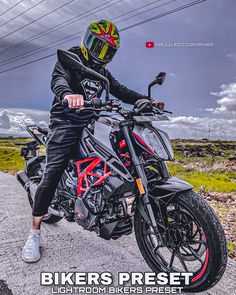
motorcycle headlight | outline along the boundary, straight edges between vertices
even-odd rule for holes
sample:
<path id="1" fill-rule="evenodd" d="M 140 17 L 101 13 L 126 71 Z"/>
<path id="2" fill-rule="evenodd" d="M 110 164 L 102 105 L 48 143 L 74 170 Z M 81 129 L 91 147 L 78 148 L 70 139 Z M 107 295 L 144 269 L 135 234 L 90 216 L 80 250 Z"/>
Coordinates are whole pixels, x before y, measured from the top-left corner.
<path id="1" fill-rule="evenodd" d="M 172 145 L 169 138 L 168 134 L 161 130 L 157 129 L 155 129 L 155 133 L 152 129 L 146 128 L 144 128 L 141 134 L 145 142 L 154 152 L 160 159 L 165 160 L 173 160 L 174 156 Z"/>

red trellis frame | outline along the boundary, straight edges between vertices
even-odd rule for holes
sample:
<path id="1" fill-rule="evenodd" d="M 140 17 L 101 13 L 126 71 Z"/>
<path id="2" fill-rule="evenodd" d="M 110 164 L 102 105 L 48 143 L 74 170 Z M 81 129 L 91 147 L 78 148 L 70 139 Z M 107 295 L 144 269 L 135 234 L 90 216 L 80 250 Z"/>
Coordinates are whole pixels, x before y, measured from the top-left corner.
<path id="1" fill-rule="evenodd" d="M 81 160 L 76 161 L 75 164 L 77 168 L 78 178 L 77 194 L 79 196 L 89 188 L 90 186 L 88 178 L 90 176 L 95 177 L 98 179 L 92 184 L 95 186 L 101 184 L 106 178 L 107 177 L 111 175 L 111 170 L 110 172 L 106 163 L 104 163 L 103 167 L 103 171 L 102 175 L 99 174 L 94 172 L 102 162 L 102 160 L 98 158 L 94 157 L 92 158 L 88 158 Z M 87 163 L 87 165 L 82 171 L 81 169 L 81 165 L 85 163 Z"/>
<path id="2" fill-rule="evenodd" d="M 94 186 L 98 185 L 105 181 L 106 178 L 111 175 L 111 171 L 109 169 L 108 165 L 105 163 L 99 158 L 95 157 L 91 157 L 76 161 L 75 164 L 77 169 L 78 183 L 77 188 L 77 192 L 78 196 L 82 196 L 80 195 L 87 190 L 90 186 L 89 179 L 91 176 L 96 178 L 97 180 L 93 183 L 93 187 Z M 124 153 L 120 152 L 120 158 L 125 160 L 124 164 L 127 168 L 130 164 L 130 157 L 128 153 Z M 121 151 L 126 147 L 126 142 L 123 140 L 119 142 L 119 147 Z M 102 175 L 99 174 L 94 171 L 98 168 L 103 170 L 102 171 Z M 86 163 L 87 164 L 85 168 L 81 170 L 81 166 Z"/>

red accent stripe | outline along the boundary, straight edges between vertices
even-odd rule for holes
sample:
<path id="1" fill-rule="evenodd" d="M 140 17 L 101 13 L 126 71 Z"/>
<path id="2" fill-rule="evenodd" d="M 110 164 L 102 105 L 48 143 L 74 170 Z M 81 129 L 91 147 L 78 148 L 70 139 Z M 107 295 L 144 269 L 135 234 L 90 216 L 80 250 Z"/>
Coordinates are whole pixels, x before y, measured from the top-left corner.
<path id="1" fill-rule="evenodd" d="M 126 147 L 126 143 L 125 140 L 121 140 L 119 143 L 119 148 L 123 148 Z"/>
<path id="2" fill-rule="evenodd" d="M 151 154 L 155 154 L 154 153 L 147 145 L 138 135 L 139 134 L 137 134 L 134 132 L 133 131 L 134 136 L 140 144 L 144 146 Z"/>
<path id="3" fill-rule="evenodd" d="M 112 32 L 112 24 L 110 23 L 108 34 L 111 36 Z"/>
<path id="4" fill-rule="evenodd" d="M 206 255 L 204 264 L 199 274 L 193 278 L 192 278 L 191 282 L 194 282 L 200 279 L 205 272 L 206 269 L 209 261 L 209 252 L 207 248 L 206 250 Z M 201 227 L 201 231 L 205 242 L 206 242 L 206 237 L 204 232 L 202 228 Z"/>

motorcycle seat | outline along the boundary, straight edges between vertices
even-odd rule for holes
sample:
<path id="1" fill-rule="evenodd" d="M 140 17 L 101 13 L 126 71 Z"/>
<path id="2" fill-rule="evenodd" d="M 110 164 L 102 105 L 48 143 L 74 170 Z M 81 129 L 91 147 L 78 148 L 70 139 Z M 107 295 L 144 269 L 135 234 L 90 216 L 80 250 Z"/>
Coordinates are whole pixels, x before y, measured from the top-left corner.
<path id="1" fill-rule="evenodd" d="M 48 135 L 49 129 L 49 127 L 45 125 L 43 127 L 42 125 L 40 126 L 38 125 L 37 127 L 38 131 L 44 135 Z"/>

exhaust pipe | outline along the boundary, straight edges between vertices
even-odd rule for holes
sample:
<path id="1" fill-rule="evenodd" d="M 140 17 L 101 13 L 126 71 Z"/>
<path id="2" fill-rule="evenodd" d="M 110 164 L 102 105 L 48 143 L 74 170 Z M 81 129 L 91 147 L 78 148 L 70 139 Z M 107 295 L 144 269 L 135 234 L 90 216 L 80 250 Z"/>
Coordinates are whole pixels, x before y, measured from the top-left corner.
<path id="1" fill-rule="evenodd" d="M 32 182 L 27 175 L 25 171 L 24 172 L 23 170 L 18 172 L 16 177 L 17 179 L 24 188 L 31 198 L 33 201 L 38 186 L 37 184 Z M 63 217 L 65 216 L 64 212 L 56 210 L 51 207 L 49 207 L 48 212 L 56 216 Z"/>
<path id="2" fill-rule="evenodd" d="M 58 216 L 62 218 L 65 216 L 64 212 L 53 209 L 51 206 L 48 208 L 48 212 L 56 216 Z"/>

